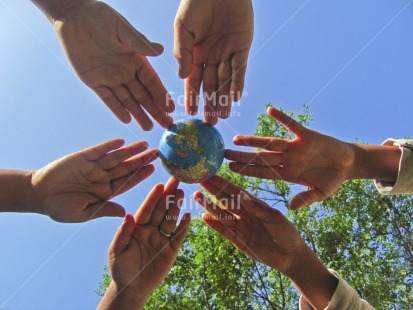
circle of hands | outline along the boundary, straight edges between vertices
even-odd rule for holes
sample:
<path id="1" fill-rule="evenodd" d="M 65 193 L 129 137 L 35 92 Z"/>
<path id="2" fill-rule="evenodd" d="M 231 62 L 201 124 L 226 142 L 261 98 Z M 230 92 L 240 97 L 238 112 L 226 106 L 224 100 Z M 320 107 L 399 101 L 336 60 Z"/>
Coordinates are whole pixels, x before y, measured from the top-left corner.
<path id="1" fill-rule="evenodd" d="M 109 250 L 109 260 L 112 280 L 108 293 L 102 301 L 102 307 L 119 300 L 119 296 L 131 292 L 127 298 L 134 297 L 136 304 L 144 304 L 152 292 L 166 276 L 173 265 L 190 223 L 190 213 L 185 213 L 177 225 L 184 192 L 178 188 L 179 182 L 172 177 L 166 185 L 159 184 L 155 186 L 135 215 L 125 215 L 125 210 L 110 199 L 130 189 L 150 176 L 154 170 L 152 162 L 158 158 L 158 149 L 147 150 L 148 144 L 142 140 L 125 146 L 123 139 L 115 139 L 64 157 L 32 173 L 29 185 L 34 208 L 40 213 L 48 215 L 56 221 L 69 222 L 82 222 L 104 216 L 126 216 L 124 221 L 116 234 Z M 226 158 L 232 161 L 229 165 L 230 169 L 243 175 L 282 180 L 305 185 L 310 189 L 296 195 L 290 202 L 290 208 L 295 209 L 325 198 L 332 194 L 346 178 L 355 158 L 354 150 L 346 143 L 307 129 L 281 111 L 271 107 L 266 112 L 296 135 L 294 139 L 287 140 L 270 137 L 238 136 L 234 138 L 235 144 L 256 147 L 264 150 L 253 152 L 226 150 Z M 206 210 L 201 219 L 248 256 L 282 272 L 287 275 L 296 275 L 300 257 L 306 257 L 307 248 L 296 229 L 280 211 L 272 208 L 222 177 L 216 176 L 199 184 L 216 200 L 216 205 L 200 191 L 195 192 L 193 198 Z"/>
<path id="2" fill-rule="evenodd" d="M 28 188 L 33 198 L 33 208 L 57 221 L 66 222 L 82 222 L 104 216 L 126 216 L 116 234 L 109 249 L 109 264 L 113 280 L 108 291 L 109 304 L 115 302 L 115 297 L 130 292 L 136 302 L 142 304 L 167 275 L 175 260 L 190 224 L 190 213 L 185 213 L 177 224 L 184 194 L 173 177 L 166 185 L 159 184 L 154 187 L 134 216 L 125 214 L 125 208 L 109 200 L 148 178 L 154 171 L 153 161 L 158 157 L 158 149 L 147 150 L 147 142 L 141 141 L 125 146 L 123 140 L 115 139 L 64 157 L 32 173 Z M 153 120 L 166 129 L 174 122 L 169 114 L 176 108 L 173 101 L 146 56 L 160 56 L 163 52 L 163 46 L 148 39 L 111 7 L 101 2 L 87 0 L 76 3 L 64 14 L 52 21 L 67 56 L 80 79 L 95 92 L 120 121 L 127 123 L 133 118 L 143 130 L 153 129 Z M 198 113 L 200 89 L 203 89 L 205 120 L 215 125 L 219 118 L 226 118 L 230 115 L 232 102 L 240 100 L 243 89 L 248 55 L 253 35 L 253 12 L 250 0 L 182 0 L 176 15 L 174 27 L 174 54 L 179 64 L 179 76 L 185 80 L 185 106 L 188 114 Z M 266 112 L 295 135 L 293 140 L 239 135 L 234 138 L 234 144 L 261 149 L 253 152 L 226 150 L 226 158 L 231 161 L 229 167 L 232 171 L 248 176 L 292 182 L 307 186 L 307 190 L 296 195 L 289 204 L 292 210 L 326 198 L 333 194 L 347 177 L 355 158 L 355 151 L 348 144 L 308 129 L 277 109 L 269 108 Z M 201 192 L 196 191 L 193 198 L 207 211 L 202 217 L 203 221 L 232 243 L 242 252 L 286 274 L 294 274 L 297 261 L 306 245 L 292 224 L 279 212 L 225 179 L 216 176 L 200 184 L 218 203 L 213 202 Z"/>

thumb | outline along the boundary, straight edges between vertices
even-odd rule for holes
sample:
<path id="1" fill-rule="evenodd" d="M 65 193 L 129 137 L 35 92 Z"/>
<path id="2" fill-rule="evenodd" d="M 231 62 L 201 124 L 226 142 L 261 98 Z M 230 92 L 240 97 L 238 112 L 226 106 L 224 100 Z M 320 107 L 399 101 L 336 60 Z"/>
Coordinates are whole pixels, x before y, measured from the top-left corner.
<path id="1" fill-rule="evenodd" d="M 314 188 L 315 189 L 310 189 L 306 191 L 300 193 L 294 196 L 291 200 L 289 206 L 291 210 L 296 210 L 302 207 L 304 207 L 321 200 L 325 198 L 326 198 L 319 190 Z"/>
<path id="2" fill-rule="evenodd" d="M 143 34 L 139 32 L 129 24 L 123 24 L 119 26 L 118 33 L 120 42 L 127 46 L 130 49 L 139 54 L 147 56 L 157 56 L 163 53 L 164 48 L 161 44 L 149 41 Z"/>
<path id="3" fill-rule="evenodd" d="M 94 204 L 88 207 L 85 211 L 84 216 L 86 221 L 102 217 L 121 217 L 125 216 L 125 212 L 126 213 L 124 208 L 118 204 L 110 201 L 104 201 L 106 202 L 102 202 Z"/>
<path id="4" fill-rule="evenodd" d="M 135 222 L 133 216 L 127 213 L 123 222 L 119 227 L 114 237 L 110 246 L 108 255 L 109 259 L 113 259 L 122 253 L 126 250 L 129 244 L 133 234 L 135 227 Z"/>
<path id="5" fill-rule="evenodd" d="M 181 245 L 182 244 L 187 233 L 189 229 L 191 220 L 191 216 L 189 212 L 187 212 L 182 217 L 178 227 L 176 229 L 173 235 L 173 238 L 171 242 L 176 250 L 178 250 Z"/>

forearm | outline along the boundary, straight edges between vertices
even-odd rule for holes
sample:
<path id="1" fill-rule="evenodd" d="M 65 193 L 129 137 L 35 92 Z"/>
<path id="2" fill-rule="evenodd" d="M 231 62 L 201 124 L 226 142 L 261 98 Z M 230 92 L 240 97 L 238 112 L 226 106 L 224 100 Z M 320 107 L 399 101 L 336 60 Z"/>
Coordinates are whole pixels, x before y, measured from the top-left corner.
<path id="1" fill-rule="evenodd" d="M 112 310 L 123 309 L 143 309 L 143 308 L 147 299 L 142 296 L 138 295 L 138 291 L 132 291 L 129 289 L 119 289 L 113 281 L 112 281 L 104 296 L 98 306 L 96 310 L 109 310 L 114 309 Z"/>
<path id="2" fill-rule="evenodd" d="M 335 291 L 338 284 L 338 279 L 328 271 L 328 270 L 322 263 L 315 254 L 308 246 L 304 244 L 301 251 L 297 255 L 295 260 L 287 272 L 286 275 L 293 283 L 300 292 L 310 303 L 314 309 L 323 309 L 327 307 Z"/>
<path id="3" fill-rule="evenodd" d="M 354 143 L 349 144 L 354 148 L 356 156 L 355 161 L 351 170 L 348 175 L 347 179 L 374 179 L 386 181 L 396 181 L 397 178 L 401 153 L 400 149 L 396 146 L 378 145 L 366 145 Z"/>
<path id="4" fill-rule="evenodd" d="M 32 171 L 25 171 L 6 169 L 0 169 L 0 212 L 26 212 L 39 213 L 39 210 L 35 210 L 34 196 L 31 187 L 31 183 Z"/>
<path id="5" fill-rule="evenodd" d="M 74 9 L 88 2 L 93 2 L 96 0 L 30 0 L 34 5 L 43 12 L 43 13 L 49 20 L 53 24 L 57 20 L 63 17 L 69 12 Z"/>

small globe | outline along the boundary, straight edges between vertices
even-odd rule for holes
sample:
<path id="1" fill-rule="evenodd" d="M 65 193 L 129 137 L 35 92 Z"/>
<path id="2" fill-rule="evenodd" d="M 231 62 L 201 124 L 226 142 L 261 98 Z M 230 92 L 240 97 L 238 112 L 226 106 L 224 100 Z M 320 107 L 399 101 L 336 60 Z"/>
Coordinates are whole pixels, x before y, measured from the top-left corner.
<path id="1" fill-rule="evenodd" d="M 221 166 L 224 158 L 225 149 L 223 139 L 218 130 L 213 126 L 199 119 L 191 118 L 175 122 L 172 126 L 167 129 L 162 136 L 159 145 L 160 157 L 163 164 L 168 173 L 180 181 L 187 183 L 199 183 L 215 175 Z"/>

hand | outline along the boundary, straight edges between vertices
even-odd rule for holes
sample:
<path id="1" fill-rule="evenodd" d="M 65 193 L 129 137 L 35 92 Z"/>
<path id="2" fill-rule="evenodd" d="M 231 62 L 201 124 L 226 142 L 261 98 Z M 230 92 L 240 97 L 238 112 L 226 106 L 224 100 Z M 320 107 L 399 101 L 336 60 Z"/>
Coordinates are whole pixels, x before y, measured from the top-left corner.
<path id="1" fill-rule="evenodd" d="M 292 141 L 268 137 L 246 136 L 234 136 L 235 145 L 241 145 L 261 148 L 267 150 L 256 152 L 243 152 L 231 150 L 226 150 L 226 158 L 235 161 L 229 164 L 229 168 L 233 171 L 244 175 L 267 179 L 283 180 L 307 186 L 308 190 L 295 195 L 290 202 L 290 208 L 294 210 L 331 196 L 342 184 L 348 177 L 356 157 L 354 148 L 349 144 L 336 139 L 305 128 L 299 123 L 275 108 L 269 107 L 267 113 L 282 124 L 296 136 Z"/>
<path id="2" fill-rule="evenodd" d="M 182 0 L 175 18 L 174 54 L 179 64 L 179 76 L 186 79 L 185 84 L 185 103 L 187 114 L 197 114 L 200 88 L 202 82 L 205 101 L 205 121 L 216 125 L 218 118 L 227 118 L 231 110 L 232 101 L 238 101 L 243 91 L 247 60 L 253 36 L 253 12 L 251 0 L 207 0 L 203 1 L 191 0 Z"/>
<path id="3" fill-rule="evenodd" d="M 127 215 L 124 222 L 118 230 L 109 249 L 108 258 L 112 281 L 109 290 L 102 301 L 99 309 L 125 309 L 142 307 L 146 301 L 167 275 L 172 267 L 190 224 L 190 213 L 184 214 L 178 227 L 176 227 L 177 217 L 179 216 L 180 208 L 184 195 L 183 191 L 177 188 L 179 183 L 172 178 L 165 186 L 161 184 L 156 185 L 138 210 L 135 216 Z M 163 235 L 170 233 L 170 237 Z"/>
<path id="4" fill-rule="evenodd" d="M 204 222 L 233 244 L 237 248 L 253 259 L 257 260 L 286 275 L 311 304 L 316 309 L 324 309 L 328 304 L 336 289 L 338 281 L 319 260 L 315 254 L 305 243 L 296 229 L 282 214 L 223 178 L 216 176 L 200 184 L 202 187 L 218 200 L 219 206 L 213 203 L 199 191 L 194 193 L 194 199 L 209 211 L 203 214 L 202 218 Z"/>
<path id="5" fill-rule="evenodd" d="M 143 130 L 149 130 L 154 126 L 147 114 L 148 112 L 162 127 L 166 128 L 173 124 L 173 119 L 166 113 L 174 111 L 174 104 L 158 76 L 145 56 L 159 56 L 163 51 L 163 46 L 149 41 L 146 37 L 130 25 L 125 18 L 108 5 L 100 1 L 86 0 L 68 10 L 53 23 L 66 54 L 77 74 L 84 83 L 94 90 L 111 111 L 124 123 L 130 122 L 132 115 Z"/>
<path id="6" fill-rule="evenodd" d="M 210 213 L 205 213 L 202 217 L 203 221 L 220 234 L 234 244 L 234 246 L 252 258 L 284 273 L 288 273 L 289 269 L 297 255 L 305 244 L 295 227 L 277 210 L 270 207 L 265 203 L 254 197 L 235 185 L 224 179 L 218 176 L 214 177 L 200 184 L 204 189 L 219 201 L 219 205 L 212 203 L 203 193 L 198 191 L 194 193 L 194 199 L 204 207 Z"/>
<path id="7" fill-rule="evenodd" d="M 115 139 L 61 158 L 34 172 L 31 178 L 31 190 L 36 205 L 35 209 L 58 222 L 83 222 L 105 216 L 125 216 L 125 210 L 119 205 L 108 200 L 118 195 L 125 192 L 151 175 L 154 170 L 154 165 L 148 164 L 158 157 L 158 151 L 154 149 L 143 152 L 147 147 L 147 143 L 142 141 L 120 148 L 125 142 L 121 139 Z"/>

